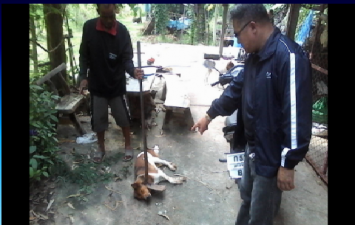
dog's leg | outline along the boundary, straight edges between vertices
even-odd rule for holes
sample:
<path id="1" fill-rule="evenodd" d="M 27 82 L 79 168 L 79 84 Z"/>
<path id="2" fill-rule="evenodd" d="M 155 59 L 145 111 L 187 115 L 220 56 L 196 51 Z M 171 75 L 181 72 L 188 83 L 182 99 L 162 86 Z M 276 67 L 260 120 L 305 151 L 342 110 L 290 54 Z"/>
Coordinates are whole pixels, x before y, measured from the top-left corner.
<path id="1" fill-rule="evenodd" d="M 155 163 L 162 164 L 168 166 L 171 171 L 176 171 L 177 167 L 174 163 L 161 159 L 157 157 L 152 157 L 152 159 L 154 162 Z"/>
<path id="2" fill-rule="evenodd" d="M 171 183 L 176 184 L 180 184 L 184 182 L 182 181 L 186 181 L 186 177 L 171 177 L 165 174 L 162 170 L 158 168 L 158 173 L 150 174 L 148 174 L 154 177 L 154 183 L 157 184 L 162 181 L 166 180 Z"/>

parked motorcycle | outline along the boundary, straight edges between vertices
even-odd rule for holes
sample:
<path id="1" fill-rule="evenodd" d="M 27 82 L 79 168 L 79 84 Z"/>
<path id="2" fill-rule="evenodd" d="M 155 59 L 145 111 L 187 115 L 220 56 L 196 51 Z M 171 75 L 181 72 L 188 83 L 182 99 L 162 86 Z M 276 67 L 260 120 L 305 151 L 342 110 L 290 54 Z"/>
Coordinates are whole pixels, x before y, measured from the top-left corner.
<path id="1" fill-rule="evenodd" d="M 227 166 L 230 174 L 230 178 L 235 179 L 239 189 L 244 163 L 244 148 L 237 148 L 234 144 L 234 133 L 236 129 L 237 125 L 237 117 L 238 109 L 231 114 L 231 115 L 226 117 L 224 122 L 225 126 L 222 129 L 224 137 L 229 144 L 230 145 L 229 152 L 225 153 L 228 157 L 225 159 L 219 159 L 220 162 L 227 162 Z M 244 63 L 239 62 L 225 73 L 223 74 L 216 69 L 214 61 L 206 60 L 204 66 L 210 69 L 215 69 L 220 75 L 219 80 L 211 84 L 212 87 L 219 84 L 223 86 L 228 85 L 232 81 L 234 77 L 238 76 L 244 68 Z"/>

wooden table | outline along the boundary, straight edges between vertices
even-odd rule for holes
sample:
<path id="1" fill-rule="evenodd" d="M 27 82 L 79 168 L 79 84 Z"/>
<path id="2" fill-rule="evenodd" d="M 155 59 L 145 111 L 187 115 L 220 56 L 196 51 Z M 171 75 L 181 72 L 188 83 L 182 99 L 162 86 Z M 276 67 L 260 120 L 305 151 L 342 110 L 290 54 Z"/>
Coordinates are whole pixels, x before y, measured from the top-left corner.
<path id="1" fill-rule="evenodd" d="M 188 90 L 186 89 L 183 81 L 180 76 L 173 74 L 164 74 L 163 76 L 166 82 L 166 99 L 164 103 L 164 106 L 166 110 L 165 121 L 164 119 L 163 129 L 166 129 L 171 119 L 174 117 L 180 120 L 181 123 L 186 125 L 189 127 L 193 126 L 193 121 L 190 109 L 190 102 Z"/>

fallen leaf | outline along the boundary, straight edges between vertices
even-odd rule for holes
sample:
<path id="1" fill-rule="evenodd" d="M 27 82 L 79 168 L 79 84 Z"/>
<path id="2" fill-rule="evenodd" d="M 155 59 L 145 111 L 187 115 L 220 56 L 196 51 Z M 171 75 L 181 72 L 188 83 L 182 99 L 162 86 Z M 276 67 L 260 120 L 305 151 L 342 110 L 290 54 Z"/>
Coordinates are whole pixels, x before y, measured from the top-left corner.
<path id="1" fill-rule="evenodd" d="M 166 215 L 164 214 L 160 211 L 159 210 L 158 215 L 159 215 L 165 218 L 170 221 L 170 218 Z"/>
<path id="2" fill-rule="evenodd" d="M 42 214 L 38 213 L 38 214 L 40 217 L 40 219 L 45 220 L 49 219 L 48 218 L 48 217 Z"/>
<path id="3" fill-rule="evenodd" d="M 74 195 L 70 195 L 65 198 L 77 197 L 81 195 L 82 194 L 72 194 Z"/>
<path id="4" fill-rule="evenodd" d="M 38 219 L 39 215 L 37 215 L 33 210 L 29 211 L 36 217 L 37 217 Z"/>
<path id="5" fill-rule="evenodd" d="M 108 208 L 113 211 L 116 211 L 116 209 L 118 206 L 120 202 L 123 202 L 121 201 L 116 201 L 115 206 L 114 208 L 113 208 L 108 205 L 106 204 L 108 203 L 104 203 L 104 205 Z"/>
<path id="6" fill-rule="evenodd" d="M 75 209 L 70 202 L 69 204 L 68 202 L 68 206 L 73 209 Z"/>
<path id="7" fill-rule="evenodd" d="M 109 186 L 105 186 L 106 189 L 113 192 L 120 194 L 121 194 L 121 193 L 108 187 Z"/>
<path id="8" fill-rule="evenodd" d="M 36 219 L 36 217 L 29 217 L 30 222 L 31 221 Z"/>
<path id="9" fill-rule="evenodd" d="M 73 164 L 71 168 L 73 170 L 78 167 L 77 165 Z"/>
<path id="10" fill-rule="evenodd" d="M 165 135 L 156 135 L 154 136 L 160 138 L 161 137 L 165 137 Z"/>
<path id="11" fill-rule="evenodd" d="M 46 211 L 48 211 L 54 201 L 54 199 L 50 200 L 50 201 L 47 207 Z"/>

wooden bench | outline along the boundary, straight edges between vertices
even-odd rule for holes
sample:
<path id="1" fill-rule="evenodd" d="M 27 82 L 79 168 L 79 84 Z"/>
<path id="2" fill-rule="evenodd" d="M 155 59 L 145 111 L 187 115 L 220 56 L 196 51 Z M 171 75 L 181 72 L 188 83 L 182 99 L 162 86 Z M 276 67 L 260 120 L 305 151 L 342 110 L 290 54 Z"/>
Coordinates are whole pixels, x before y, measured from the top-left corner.
<path id="1" fill-rule="evenodd" d="M 77 117 L 75 112 L 78 107 L 82 104 L 88 104 L 84 95 L 77 94 L 75 93 L 71 93 L 70 89 L 67 83 L 60 72 L 66 69 L 66 65 L 63 63 L 35 82 L 37 85 L 41 85 L 44 83 L 48 85 L 51 89 L 53 93 L 61 97 L 55 108 L 59 114 L 63 114 L 63 116 L 68 116 L 70 120 L 73 124 L 81 136 L 86 133 Z M 55 83 L 50 80 L 56 77 L 56 81 L 57 85 L 53 84 Z"/>

